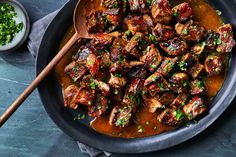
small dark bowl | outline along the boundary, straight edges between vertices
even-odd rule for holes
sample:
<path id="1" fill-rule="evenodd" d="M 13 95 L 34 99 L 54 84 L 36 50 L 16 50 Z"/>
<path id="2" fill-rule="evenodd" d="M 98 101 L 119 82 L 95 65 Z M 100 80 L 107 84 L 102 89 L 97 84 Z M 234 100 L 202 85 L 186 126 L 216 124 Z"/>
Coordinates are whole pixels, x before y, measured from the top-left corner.
<path id="1" fill-rule="evenodd" d="M 30 29 L 30 22 L 29 17 L 24 7 L 18 1 L 14 0 L 1 0 L 0 3 L 6 3 L 14 7 L 17 14 L 16 21 L 23 22 L 24 26 L 22 31 L 16 34 L 17 35 L 13 38 L 12 42 L 7 44 L 3 46 L 0 46 L 0 52 L 11 52 L 17 49 L 24 43 L 28 36 Z"/>
<path id="2" fill-rule="evenodd" d="M 173 131 L 148 137 L 131 139 L 116 138 L 101 134 L 95 131 L 90 127 L 89 123 L 91 119 L 87 118 L 82 121 L 73 121 L 73 112 L 63 107 L 63 100 L 61 88 L 54 73 L 52 73 L 42 82 L 38 88 L 40 96 L 45 108 L 49 115 L 53 120 L 63 131 L 74 139 L 93 147 L 110 152 L 123 153 L 139 153 L 155 151 L 167 148 L 181 143 L 195 136 L 204 130 L 216 120 L 225 110 L 230 104 L 236 94 L 236 55 L 233 51 L 229 65 L 226 79 L 222 88 L 214 100 L 209 110 L 209 113 L 205 116 L 196 124 L 192 124 L 188 127 L 183 127 Z M 48 27 L 43 39 L 38 53 L 36 70 L 38 74 L 55 55 L 58 50 L 59 44 L 65 33 L 72 24 L 73 11 L 78 0 L 70 0 L 61 10 Z M 231 23 L 235 28 L 236 24 L 236 18 L 235 14 L 236 6 L 234 0 L 221 1 L 209 0 L 209 3 L 223 12 L 223 17 L 227 23 Z"/>

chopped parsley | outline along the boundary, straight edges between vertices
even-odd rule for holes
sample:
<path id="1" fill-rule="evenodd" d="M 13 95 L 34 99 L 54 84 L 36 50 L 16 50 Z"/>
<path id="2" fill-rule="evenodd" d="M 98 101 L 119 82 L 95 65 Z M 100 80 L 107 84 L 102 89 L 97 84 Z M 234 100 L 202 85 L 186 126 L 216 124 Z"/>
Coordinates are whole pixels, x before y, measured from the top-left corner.
<path id="1" fill-rule="evenodd" d="M 150 7 L 152 6 L 153 0 L 146 0 L 146 3 L 147 7 L 151 8 Z"/>
<path id="2" fill-rule="evenodd" d="M 3 4 L 0 4 L 0 46 L 6 45 L 7 44 L 11 42 L 16 35 L 18 33 L 22 30 L 24 26 L 22 22 L 21 23 L 17 23 L 14 18 L 17 17 L 17 13 L 15 11 L 14 7 L 8 4 L 5 3 L 1 3 Z"/>
<path id="3" fill-rule="evenodd" d="M 154 43 L 154 44 L 158 43 L 156 42 L 156 38 L 153 34 L 149 34 L 149 37 L 150 41 Z"/>
<path id="4" fill-rule="evenodd" d="M 121 118 L 117 120 L 115 124 L 117 125 L 115 126 L 118 126 L 125 127 L 125 126 L 127 122 L 128 121 L 124 118 Z"/>
<path id="5" fill-rule="evenodd" d="M 176 19 L 177 18 L 179 17 L 179 13 L 178 12 L 174 12 L 173 15 Z"/>
<path id="6" fill-rule="evenodd" d="M 121 78 L 122 76 L 122 74 L 114 74 L 114 76 Z"/>
<path id="7" fill-rule="evenodd" d="M 132 33 L 131 30 L 127 30 L 126 32 L 125 30 L 125 34 L 128 38 Z"/>
<path id="8" fill-rule="evenodd" d="M 93 80 L 95 79 L 91 79 L 91 81 L 90 85 L 91 89 L 96 89 L 97 87 L 97 83 Z"/>
<path id="9" fill-rule="evenodd" d="M 175 109 L 174 114 L 177 120 L 182 120 L 185 116 L 183 112 L 179 109 L 177 110 L 176 111 Z"/>
<path id="10" fill-rule="evenodd" d="M 203 89 L 204 85 L 203 81 L 197 80 L 196 83 L 197 87 L 201 89 L 202 87 Z"/>
<path id="11" fill-rule="evenodd" d="M 182 33 L 184 35 L 188 35 L 188 29 L 186 28 L 185 27 Z"/>
<path id="12" fill-rule="evenodd" d="M 86 118 L 86 115 L 84 114 L 79 114 L 72 119 L 74 120 L 82 120 Z"/>
<path id="13" fill-rule="evenodd" d="M 184 61 L 180 61 L 178 64 L 179 68 L 183 71 L 187 70 L 186 69 L 187 63 Z"/>
<path id="14" fill-rule="evenodd" d="M 153 64 L 152 63 L 151 68 L 156 69 L 157 67 L 157 65 Z"/>

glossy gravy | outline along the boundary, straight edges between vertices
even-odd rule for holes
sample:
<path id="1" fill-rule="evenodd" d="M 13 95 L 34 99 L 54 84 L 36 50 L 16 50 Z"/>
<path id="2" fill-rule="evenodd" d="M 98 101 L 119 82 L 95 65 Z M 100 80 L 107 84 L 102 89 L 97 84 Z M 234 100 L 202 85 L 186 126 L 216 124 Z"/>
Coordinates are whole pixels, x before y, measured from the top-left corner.
<path id="1" fill-rule="evenodd" d="M 162 124 L 157 121 L 157 113 L 150 113 L 143 107 L 139 109 L 134 118 L 134 124 L 128 127 L 120 128 L 113 126 L 108 125 L 109 113 L 99 118 L 94 119 L 91 123 L 92 128 L 97 131 L 101 133 L 115 137 L 131 138 L 142 137 L 158 134 L 167 131 L 173 130 L 176 128 L 167 126 Z M 188 2 L 192 6 L 194 13 L 194 17 L 196 21 L 200 21 L 198 22 L 207 29 L 216 30 L 222 23 L 220 16 L 218 16 L 214 8 L 213 8 L 208 4 L 202 0 L 174 0 L 173 4 L 177 4 L 183 2 Z M 68 54 L 64 57 L 56 67 L 55 70 L 57 77 L 63 88 L 65 88 L 70 85 L 75 83 L 64 73 L 65 66 L 71 62 L 72 55 L 76 53 L 79 47 L 79 42 L 70 49 Z M 217 94 L 221 87 L 224 81 L 225 73 L 223 73 L 220 75 L 206 78 L 206 83 L 208 99 L 209 100 Z M 70 38 L 74 33 L 73 27 L 71 27 L 68 32 L 65 36 L 61 43 L 61 46 L 65 44 Z"/>

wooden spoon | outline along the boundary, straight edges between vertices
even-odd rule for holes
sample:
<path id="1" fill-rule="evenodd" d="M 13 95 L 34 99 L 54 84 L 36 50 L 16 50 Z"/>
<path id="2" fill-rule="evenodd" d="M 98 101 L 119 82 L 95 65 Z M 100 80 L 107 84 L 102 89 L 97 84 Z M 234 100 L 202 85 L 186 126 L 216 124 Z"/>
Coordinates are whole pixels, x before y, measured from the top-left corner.
<path id="1" fill-rule="evenodd" d="M 76 31 L 76 32 L 71 38 L 58 53 L 51 61 L 32 82 L 23 92 L 12 104 L 3 114 L 0 118 L 0 128 L 9 118 L 17 109 L 24 101 L 34 90 L 37 86 L 51 71 L 63 57 L 68 51 L 75 43 L 77 41 L 81 38 L 91 38 L 87 30 L 86 20 L 86 16 L 92 11 L 99 8 L 101 1 L 99 0 L 79 0 L 76 6 L 74 13 L 73 22 L 74 20 L 74 27 Z"/>

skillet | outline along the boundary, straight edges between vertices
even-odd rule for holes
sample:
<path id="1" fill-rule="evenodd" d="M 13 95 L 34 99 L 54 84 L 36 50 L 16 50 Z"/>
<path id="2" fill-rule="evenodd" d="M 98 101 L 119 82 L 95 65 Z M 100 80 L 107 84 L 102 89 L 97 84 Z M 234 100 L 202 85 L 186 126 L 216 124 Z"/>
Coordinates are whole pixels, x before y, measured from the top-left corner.
<path id="1" fill-rule="evenodd" d="M 155 151 L 165 149 L 181 143 L 195 136 L 204 130 L 216 120 L 225 110 L 230 104 L 236 94 L 236 56 L 234 53 L 235 49 L 234 48 L 230 61 L 225 82 L 220 91 L 214 99 L 207 115 L 200 120 L 197 124 L 192 124 L 187 127 L 183 127 L 176 130 L 148 137 L 131 139 L 116 138 L 101 134 L 95 131 L 90 127 L 89 123 L 91 120 L 89 117 L 82 121 L 73 121 L 73 112 L 70 111 L 63 106 L 63 99 L 60 85 L 53 71 L 39 86 L 38 89 L 41 99 L 46 110 L 49 115 L 58 126 L 63 131 L 74 139 L 93 147 L 110 152 L 119 153 L 141 153 Z M 42 40 L 38 53 L 36 64 L 36 74 L 38 74 L 55 55 L 58 50 L 60 42 L 68 29 L 72 25 L 73 15 L 73 11 L 78 0 L 71 0 L 65 4 L 50 24 L 47 29 Z M 236 27 L 236 13 L 233 12 L 236 10 L 236 3 L 234 0 L 220 1 L 210 0 L 206 1 L 219 10 L 223 11 L 222 17 L 226 23 L 231 23 L 235 29 Z M 78 111 L 81 113 L 84 111 Z"/>

